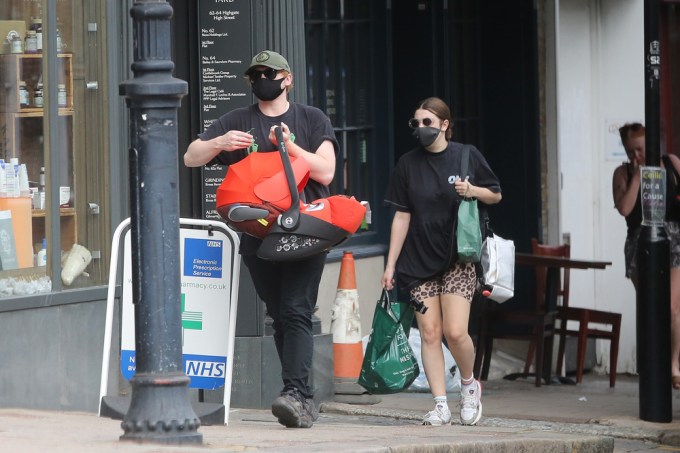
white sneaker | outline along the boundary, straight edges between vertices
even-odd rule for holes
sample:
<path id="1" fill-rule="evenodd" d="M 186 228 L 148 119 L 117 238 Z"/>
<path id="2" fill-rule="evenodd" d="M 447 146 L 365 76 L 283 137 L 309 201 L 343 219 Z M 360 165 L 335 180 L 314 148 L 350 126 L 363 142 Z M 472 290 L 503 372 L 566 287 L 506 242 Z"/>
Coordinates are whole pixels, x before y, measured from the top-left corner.
<path id="1" fill-rule="evenodd" d="M 437 426 L 448 425 L 451 423 L 451 413 L 447 407 L 442 408 L 436 405 L 434 410 L 427 413 L 424 418 L 422 424 L 427 425 Z"/>
<path id="2" fill-rule="evenodd" d="M 475 380 L 476 385 L 472 386 L 464 392 L 461 389 L 460 412 L 460 417 L 462 425 L 475 425 L 480 419 L 482 415 L 482 405 L 481 400 L 482 388 L 481 383 L 477 380 Z"/>

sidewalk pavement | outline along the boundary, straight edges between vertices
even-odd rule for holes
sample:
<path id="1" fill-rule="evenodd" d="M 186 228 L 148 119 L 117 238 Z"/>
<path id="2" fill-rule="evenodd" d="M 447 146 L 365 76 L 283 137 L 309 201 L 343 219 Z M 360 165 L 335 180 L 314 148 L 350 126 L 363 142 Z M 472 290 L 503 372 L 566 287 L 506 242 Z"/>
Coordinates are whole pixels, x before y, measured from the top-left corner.
<path id="1" fill-rule="evenodd" d="M 174 445 L 142 444 L 118 440 L 123 433 L 119 420 L 100 418 L 96 414 L 8 409 L 0 409 L 0 447 L 7 452 L 94 452 L 101 453 L 116 452 L 149 453 L 172 452 L 367 452 L 494 452 L 501 451 L 544 452 L 613 452 L 616 440 L 629 439 L 664 444 L 659 450 L 680 452 L 680 429 L 680 392 L 672 392 L 674 421 L 667 423 L 642 422 L 639 417 L 639 387 L 637 377 L 621 375 L 617 377 L 616 389 L 609 389 L 607 376 L 586 375 L 581 385 L 552 385 L 535 388 L 532 379 L 520 379 L 515 381 L 493 380 L 483 383 L 483 418 L 477 426 L 462 426 L 458 423 L 444 427 L 421 426 L 420 421 L 425 412 L 432 409 L 433 403 L 430 393 L 405 393 L 381 396 L 382 402 L 372 405 L 353 405 L 331 402 L 322 404 L 320 417 L 312 429 L 287 429 L 279 425 L 268 410 L 231 409 L 229 426 L 202 426 L 198 432 L 204 437 L 201 445 Z M 456 395 L 450 395 L 450 400 L 455 401 Z"/>

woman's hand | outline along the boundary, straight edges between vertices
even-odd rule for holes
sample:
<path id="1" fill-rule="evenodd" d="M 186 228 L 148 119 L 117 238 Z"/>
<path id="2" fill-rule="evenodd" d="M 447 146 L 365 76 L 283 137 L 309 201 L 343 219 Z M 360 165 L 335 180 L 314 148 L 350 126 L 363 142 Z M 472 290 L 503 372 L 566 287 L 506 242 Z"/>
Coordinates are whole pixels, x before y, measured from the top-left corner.
<path id="1" fill-rule="evenodd" d="M 394 277 L 393 279 L 394 272 L 394 268 L 390 266 L 387 266 L 381 279 L 381 286 L 386 289 L 388 290 L 392 290 L 394 286 Z"/>
<path id="2" fill-rule="evenodd" d="M 460 197 L 467 198 L 472 198 L 475 196 L 473 195 L 475 186 L 469 183 L 468 176 L 464 181 L 460 177 L 455 181 L 454 186 L 456 192 Z"/>

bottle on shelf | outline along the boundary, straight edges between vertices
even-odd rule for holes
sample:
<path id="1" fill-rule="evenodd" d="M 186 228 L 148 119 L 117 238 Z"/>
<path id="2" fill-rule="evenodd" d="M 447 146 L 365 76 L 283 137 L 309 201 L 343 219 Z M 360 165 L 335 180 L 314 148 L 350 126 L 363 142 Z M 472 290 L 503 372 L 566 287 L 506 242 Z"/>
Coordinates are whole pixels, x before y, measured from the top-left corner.
<path id="1" fill-rule="evenodd" d="M 36 260 L 36 266 L 46 266 L 47 262 L 46 237 L 42 239 L 42 243 L 41 250 L 37 252 Z"/>
<path id="2" fill-rule="evenodd" d="M 0 197 L 4 198 L 7 197 L 6 186 L 6 171 L 5 173 L 6 165 L 4 159 L 0 159 Z"/>
<path id="3" fill-rule="evenodd" d="M 19 100 L 20 108 L 25 108 L 29 107 L 30 103 L 29 102 L 29 95 L 25 81 L 20 81 L 19 84 Z"/>
<path id="4" fill-rule="evenodd" d="M 37 209 L 45 209 L 45 168 L 41 166 L 40 170 L 39 179 L 38 196 L 38 200 Z"/>
<path id="5" fill-rule="evenodd" d="M 25 163 L 21 163 L 23 164 L 19 164 L 18 171 L 18 181 L 19 195 L 22 197 L 31 197 L 30 186 L 28 176 L 27 167 Z"/>
<path id="6" fill-rule="evenodd" d="M 67 105 L 67 96 L 66 91 L 65 84 L 58 84 L 58 92 L 57 96 L 58 102 L 58 107 L 66 107 Z"/>
<path id="7" fill-rule="evenodd" d="M 38 17 L 31 17 L 31 24 L 28 31 L 34 31 L 36 35 L 36 53 L 42 53 L 43 46 L 42 44 L 43 38 L 43 34 L 42 19 Z"/>
<path id="8" fill-rule="evenodd" d="M 63 41 L 61 35 L 60 29 L 57 28 L 56 33 L 56 43 L 57 51 L 58 53 L 62 52 L 63 48 Z"/>
<path id="9" fill-rule="evenodd" d="M 24 52 L 23 44 L 22 40 L 19 34 L 15 34 L 12 38 L 10 43 L 11 47 L 10 48 L 10 52 L 13 54 L 20 54 Z"/>
<path id="10" fill-rule="evenodd" d="M 4 190 L 6 194 L 6 197 L 10 198 L 19 197 L 17 172 L 18 168 L 18 158 L 11 158 L 9 164 L 5 163 L 5 185 Z"/>
<path id="11" fill-rule="evenodd" d="M 34 54 L 38 53 L 37 46 L 37 36 L 35 31 L 31 30 L 26 32 L 24 51 L 27 54 Z"/>
<path id="12" fill-rule="evenodd" d="M 45 167 L 40 167 L 39 180 L 39 190 L 40 192 L 44 192 L 45 190 Z"/>
<path id="13" fill-rule="evenodd" d="M 44 96 L 43 85 L 40 81 L 37 85 L 33 95 L 33 106 L 37 108 L 42 108 L 44 105 Z"/>

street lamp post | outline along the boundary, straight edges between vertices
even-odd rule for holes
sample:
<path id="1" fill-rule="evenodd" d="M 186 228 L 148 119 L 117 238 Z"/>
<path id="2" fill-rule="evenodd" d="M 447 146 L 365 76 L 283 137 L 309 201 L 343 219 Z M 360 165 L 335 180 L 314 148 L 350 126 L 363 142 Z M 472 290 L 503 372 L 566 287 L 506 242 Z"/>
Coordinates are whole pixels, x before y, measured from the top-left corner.
<path id="1" fill-rule="evenodd" d="M 646 180 L 664 182 L 663 176 L 655 177 L 655 173 L 663 175 L 659 168 L 660 160 L 660 98 L 659 93 L 660 75 L 659 0 L 645 0 L 644 6 L 645 74 L 645 124 L 646 167 L 641 170 L 643 221 L 637 248 L 638 285 L 636 298 L 637 340 L 637 350 L 639 381 L 639 407 L 641 420 L 653 422 L 670 422 L 672 417 L 670 350 L 670 262 L 669 241 L 663 226 L 663 214 L 657 221 L 646 222 L 645 213 L 653 210 L 653 197 L 644 196 L 654 191 L 654 184 L 645 184 Z M 665 204 L 657 207 L 665 211 Z M 662 202 L 667 195 L 663 193 Z"/>
<path id="2" fill-rule="evenodd" d="M 119 93 L 125 97 L 130 113 L 130 135 L 131 147 L 129 152 L 132 255 L 132 287 L 135 317 L 136 372 L 131 381 L 132 391 L 130 407 L 123 419 L 121 440 L 175 444 L 202 443 L 202 436 L 198 431 L 200 421 L 190 404 L 188 390 L 189 379 L 183 371 L 181 342 L 178 161 L 177 124 L 177 109 L 187 90 L 186 82 L 172 77 L 174 65 L 170 58 L 171 38 L 170 21 L 173 11 L 168 2 L 137 0 L 130 11 L 133 21 L 134 59 L 132 66 L 133 78 L 120 84 Z"/>

